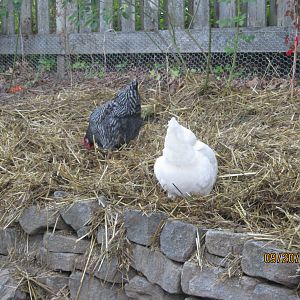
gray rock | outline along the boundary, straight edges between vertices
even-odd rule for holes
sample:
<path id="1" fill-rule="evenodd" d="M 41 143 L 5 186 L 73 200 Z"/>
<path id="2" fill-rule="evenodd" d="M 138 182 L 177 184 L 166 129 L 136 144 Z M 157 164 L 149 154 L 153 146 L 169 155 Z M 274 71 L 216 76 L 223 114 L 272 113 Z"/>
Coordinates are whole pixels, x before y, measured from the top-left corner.
<path id="1" fill-rule="evenodd" d="M 138 244 L 145 245 L 150 245 L 153 237 L 159 228 L 158 228 L 162 221 L 168 217 L 164 213 L 160 212 L 154 212 L 147 215 L 140 211 L 134 210 L 127 210 L 125 213 L 125 226 L 127 230 L 127 236 L 129 240 Z"/>
<path id="2" fill-rule="evenodd" d="M 215 255 L 224 257 L 230 254 L 237 255 L 241 255 L 242 253 L 244 244 L 250 237 L 246 234 L 240 233 L 236 233 L 225 231 L 212 230 L 208 230 L 206 234 L 205 242 L 208 252 Z"/>
<path id="3" fill-rule="evenodd" d="M 230 263 L 227 259 L 226 257 L 222 257 L 211 254 L 209 252 L 205 251 L 203 256 L 205 260 L 209 265 L 221 267 L 228 267 Z"/>
<path id="4" fill-rule="evenodd" d="M 273 285 L 267 284 L 265 284 L 261 283 L 263 284 L 258 284 L 255 288 L 252 298 L 254 300 L 299 300 L 299 297 L 297 296 L 295 291 L 290 289 Z"/>
<path id="5" fill-rule="evenodd" d="M 297 272 L 298 264 L 296 263 L 268 263 L 264 262 L 264 253 L 274 253 L 278 255 L 289 252 L 281 249 L 278 249 L 272 246 L 268 245 L 264 242 L 260 241 L 249 241 L 245 243 L 242 260 L 242 268 L 244 273 L 250 276 L 259 277 L 263 278 L 285 285 L 289 287 L 296 287 L 300 282 L 300 277 L 295 277 Z"/>
<path id="6" fill-rule="evenodd" d="M 17 248 L 15 247 L 17 240 L 17 231 L 15 227 L 11 227 L 6 229 L 0 230 L 0 254 L 4 255 L 8 255 L 11 248 Z"/>
<path id="7" fill-rule="evenodd" d="M 99 205 L 97 200 L 90 200 L 86 201 L 82 201 L 73 203 L 69 208 L 63 208 L 60 212 L 62 217 L 65 222 L 69 225 L 76 231 L 85 226 L 90 222 L 95 211 L 102 207 L 99 206 Z"/>
<path id="8" fill-rule="evenodd" d="M 29 208 L 25 209 L 22 215 L 20 216 L 19 221 L 20 225 L 27 234 L 31 235 L 43 232 L 48 228 L 52 228 L 56 226 L 56 229 L 64 229 L 69 228 L 62 220 L 58 213 L 53 209 L 43 209 L 39 210 L 36 206 L 30 206 Z"/>
<path id="9" fill-rule="evenodd" d="M 0 268 L 0 299 L 3 300 L 25 300 L 27 297 L 25 293 L 20 290 L 21 286 L 20 288 L 19 282 L 15 280 L 12 276 L 12 274 L 13 270 L 9 269 L 2 268 L 1 270 Z"/>
<path id="10" fill-rule="evenodd" d="M 86 237 L 84 238 L 89 237 L 91 236 L 87 233 L 89 233 L 91 229 L 91 226 L 85 226 L 83 227 L 78 230 L 77 229 L 77 234 L 78 238 L 80 238 L 84 236 Z"/>
<path id="11" fill-rule="evenodd" d="M 97 236 L 96 234 L 97 243 L 100 244 L 100 245 L 105 243 L 106 238 L 105 235 L 106 237 L 105 227 L 103 226 L 99 226 L 97 230 Z M 107 231 L 108 238 L 107 236 L 108 241 L 111 237 L 111 230 L 109 227 Z"/>
<path id="12" fill-rule="evenodd" d="M 145 275 L 150 282 L 157 284 L 163 289 L 169 293 L 174 294 L 181 293 L 180 279 L 181 277 L 182 265 L 178 263 L 171 261 L 158 251 L 151 251 L 147 248 L 139 245 L 133 245 L 133 267 Z"/>
<path id="13" fill-rule="evenodd" d="M 196 234 L 197 228 L 190 224 L 179 221 L 168 221 L 164 226 L 160 236 L 160 248 L 163 253 L 169 258 L 176 261 L 180 262 L 184 262 L 189 259 L 189 258 L 196 248 Z"/>
<path id="14" fill-rule="evenodd" d="M 93 263 L 88 265 L 87 269 L 87 273 L 93 274 L 94 276 L 107 282 L 114 283 L 123 283 L 128 281 L 126 277 L 132 278 L 135 274 L 136 273 L 132 274 L 133 270 L 130 270 L 128 275 L 120 271 L 117 257 L 112 257 L 110 258 L 105 258 L 101 264 L 97 260 L 97 266 Z M 80 270 L 84 270 L 86 263 L 81 257 L 80 259 L 76 261 L 76 269 Z"/>
<path id="15" fill-rule="evenodd" d="M 68 196 L 68 193 L 64 191 L 55 191 L 54 190 L 53 197 L 57 199 L 64 198 Z"/>
<path id="16" fill-rule="evenodd" d="M 65 271 L 73 271 L 75 267 L 75 262 L 80 256 L 79 254 L 67 253 L 57 253 L 48 251 L 44 248 L 40 248 L 40 258 L 42 265 L 46 266 L 50 269 L 54 271 L 58 270 Z"/>
<path id="17" fill-rule="evenodd" d="M 41 283 L 47 286 L 52 292 L 56 294 L 57 293 L 61 290 L 67 287 L 68 289 L 69 280 L 69 276 L 62 274 L 48 274 L 44 276 L 37 276 L 36 280 Z"/>
<path id="18" fill-rule="evenodd" d="M 75 236 L 67 235 L 60 232 L 52 233 L 47 233 L 47 231 L 44 235 L 43 244 L 44 248 L 51 252 L 72 253 L 82 254 L 86 252 L 86 251 L 89 247 L 90 243 L 90 241 L 84 240 L 78 240 L 77 242 L 77 237 Z"/>
<path id="19" fill-rule="evenodd" d="M 76 271 L 71 274 L 69 282 L 70 294 L 71 294 L 70 299 L 73 300 L 77 299 L 78 300 L 129 300 L 125 293 L 117 284 L 113 285 L 106 284 L 100 281 L 99 279 L 85 275 L 81 286 L 81 280 L 83 275 L 84 274 L 80 272 Z M 80 297 L 76 298 L 80 285 L 81 287 L 79 294 Z"/>
<path id="20" fill-rule="evenodd" d="M 248 300 L 252 299 L 252 295 L 256 285 L 261 282 L 259 279 L 243 276 L 240 278 L 235 277 L 223 279 L 220 277 L 223 275 L 224 269 L 216 267 L 203 267 L 202 272 L 197 265 L 190 262 L 186 262 L 183 267 L 182 278 L 181 283 L 183 292 L 190 295 L 195 296 L 212 298 L 221 299 L 227 299 L 236 300 L 243 299 Z"/>
<path id="21" fill-rule="evenodd" d="M 130 280 L 128 284 L 125 285 L 125 291 L 127 296 L 138 300 L 182 300 L 186 297 L 182 295 L 171 295 L 166 293 L 162 288 L 155 284 L 150 283 L 146 278 L 140 276 L 136 276 Z"/>

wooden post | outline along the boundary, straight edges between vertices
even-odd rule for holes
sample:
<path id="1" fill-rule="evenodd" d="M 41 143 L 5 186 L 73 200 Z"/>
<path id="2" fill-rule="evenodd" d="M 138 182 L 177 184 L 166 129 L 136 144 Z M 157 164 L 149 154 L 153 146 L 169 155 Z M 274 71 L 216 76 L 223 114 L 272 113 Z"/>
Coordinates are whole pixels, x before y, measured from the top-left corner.
<path id="1" fill-rule="evenodd" d="M 37 12 L 38 30 L 38 34 L 49 34 L 49 0 L 37 0 Z"/>
<path id="2" fill-rule="evenodd" d="M 63 43 L 63 47 L 62 47 L 65 51 L 65 35 L 66 19 L 65 10 L 63 6 L 62 0 L 56 0 L 56 9 L 57 13 L 56 18 L 56 33 L 61 36 L 61 43 Z M 59 78 L 63 78 L 65 74 L 65 57 L 63 54 L 57 56 L 57 74 Z"/>
<path id="3" fill-rule="evenodd" d="M 169 0 L 168 3 L 168 17 L 169 21 L 168 24 L 169 28 L 172 27 L 175 29 L 178 28 L 183 29 L 184 27 L 184 0 Z"/>
<path id="4" fill-rule="evenodd" d="M 24 34 L 29 34 L 32 32 L 31 25 L 31 16 L 32 4 L 32 0 L 25 0 L 27 1 L 22 1 L 21 10 L 20 22 L 21 28 L 21 33 Z"/>
<path id="5" fill-rule="evenodd" d="M 193 24 L 193 28 L 201 29 L 209 26 L 209 9 L 210 1 L 208 0 L 194 0 L 193 15 L 193 20 L 194 18 Z"/>
<path id="6" fill-rule="evenodd" d="M 237 1 L 233 0 L 229 3 L 221 2 L 219 4 L 219 20 L 233 19 L 236 15 L 236 2 Z M 229 27 L 227 26 L 219 26 L 222 27 Z"/>
<path id="7" fill-rule="evenodd" d="M 253 27 L 262 27 L 266 26 L 266 1 L 251 1 L 249 2 L 248 3 L 247 18 L 247 22 L 248 26 Z"/>
<path id="8" fill-rule="evenodd" d="M 91 15 L 92 9 L 92 5 L 91 0 L 84 0 L 83 3 L 84 7 L 83 8 L 83 15 L 79 17 L 81 17 L 80 21 L 79 32 L 82 33 L 89 33 L 92 31 L 91 26 L 92 25 L 86 25 L 86 23 Z"/>
<path id="9" fill-rule="evenodd" d="M 143 7 L 143 27 L 145 31 L 147 31 L 158 30 L 159 28 L 159 0 L 144 0 Z"/>
<path id="10" fill-rule="evenodd" d="M 135 0 L 121 0 L 121 5 L 125 10 L 125 12 L 126 18 L 121 15 L 121 25 L 122 31 L 126 32 L 130 32 L 135 31 Z"/>
<path id="11" fill-rule="evenodd" d="M 100 3 L 99 11 L 100 11 L 99 31 L 102 32 L 108 31 L 108 30 L 112 29 L 112 24 L 113 8 L 113 4 L 111 0 L 101 0 Z"/>

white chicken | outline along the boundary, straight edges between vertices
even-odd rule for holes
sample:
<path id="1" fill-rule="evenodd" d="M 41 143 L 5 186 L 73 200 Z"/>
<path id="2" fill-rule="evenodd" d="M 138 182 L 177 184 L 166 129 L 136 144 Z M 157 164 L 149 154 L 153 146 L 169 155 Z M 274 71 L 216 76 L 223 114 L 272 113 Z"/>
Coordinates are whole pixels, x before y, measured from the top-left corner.
<path id="1" fill-rule="evenodd" d="M 168 197 L 173 199 L 177 196 L 184 196 L 193 194 L 206 195 L 210 193 L 215 183 L 217 175 L 217 160 L 213 150 L 206 144 L 198 140 L 193 132 L 179 124 L 173 116 L 169 122 L 164 144 L 163 155 L 156 160 L 154 167 L 154 172 L 157 179 L 164 190 L 168 192 Z"/>

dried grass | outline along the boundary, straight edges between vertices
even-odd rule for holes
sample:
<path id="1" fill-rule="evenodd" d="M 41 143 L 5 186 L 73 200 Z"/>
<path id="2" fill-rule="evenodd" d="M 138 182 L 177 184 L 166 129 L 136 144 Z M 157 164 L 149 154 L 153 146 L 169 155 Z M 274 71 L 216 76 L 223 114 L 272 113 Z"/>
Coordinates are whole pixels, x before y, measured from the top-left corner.
<path id="1" fill-rule="evenodd" d="M 279 242 L 288 248 L 300 248 L 299 145 L 300 135 L 299 108 L 300 96 L 296 95 L 293 100 L 287 99 L 288 92 L 283 90 L 263 91 L 254 91 L 244 90 L 225 95 L 222 87 L 215 84 L 206 94 L 202 93 L 200 79 L 196 78 L 186 79 L 172 96 L 167 92 L 158 92 L 155 86 L 145 89 L 146 82 L 140 85 L 140 90 L 143 97 L 144 113 L 148 118 L 138 138 L 118 151 L 105 153 L 100 149 L 89 151 L 83 149 L 82 140 L 87 124 L 89 115 L 96 105 L 110 99 L 125 82 L 121 82 L 112 89 L 100 86 L 92 89 L 83 85 L 76 89 L 63 91 L 54 95 L 33 97 L 24 102 L 1 105 L 0 130 L 0 226 L 5 227 L 14 222 L 26 207 L 32 204 L 57 208 L 72 202 L 106 195 L 111 208 L 118 211 L 131 207 L 146 211 L 161 210 L 174 218 L 185 220 L 209 228 L 226 228 L 236 231 L 248 231 Z M 172 201 L 168 199 L 157 183 L 153 174 L 153 164 L 162 151 L 167 122 L 171 116 L 176 116 L 182 124 L 191 128 L 201 140 L 208 144 L 216 151 L 219 164 L 219 177 L 214 191 L 208 197 L 196 197 L 182 198 Z M 53 192 L 57 190 L 67 191 L 68 196 L 61 199 L 53 199 Z"/>

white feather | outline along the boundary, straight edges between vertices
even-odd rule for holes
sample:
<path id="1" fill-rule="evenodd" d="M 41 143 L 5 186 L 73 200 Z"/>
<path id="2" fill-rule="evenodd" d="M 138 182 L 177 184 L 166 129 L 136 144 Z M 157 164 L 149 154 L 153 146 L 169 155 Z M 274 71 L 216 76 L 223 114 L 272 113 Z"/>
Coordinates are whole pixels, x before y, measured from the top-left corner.
<path id="1" fill-rule="evenodd" d="M 157 159 L 154 166 L 154 172 L 157 179 L 164 190 L 168 192 L 168 197 L 173 198 L 177 196 L 184 196 L 188 194 L 193 194 L 206 195 L 210 193 L 215 183 L 217 175 L 217 161 L 213 150 L 206 144 L 198 140 L 192 131 L 180 125 L 173 117 L 169 122 L 162 156 Z"/>

